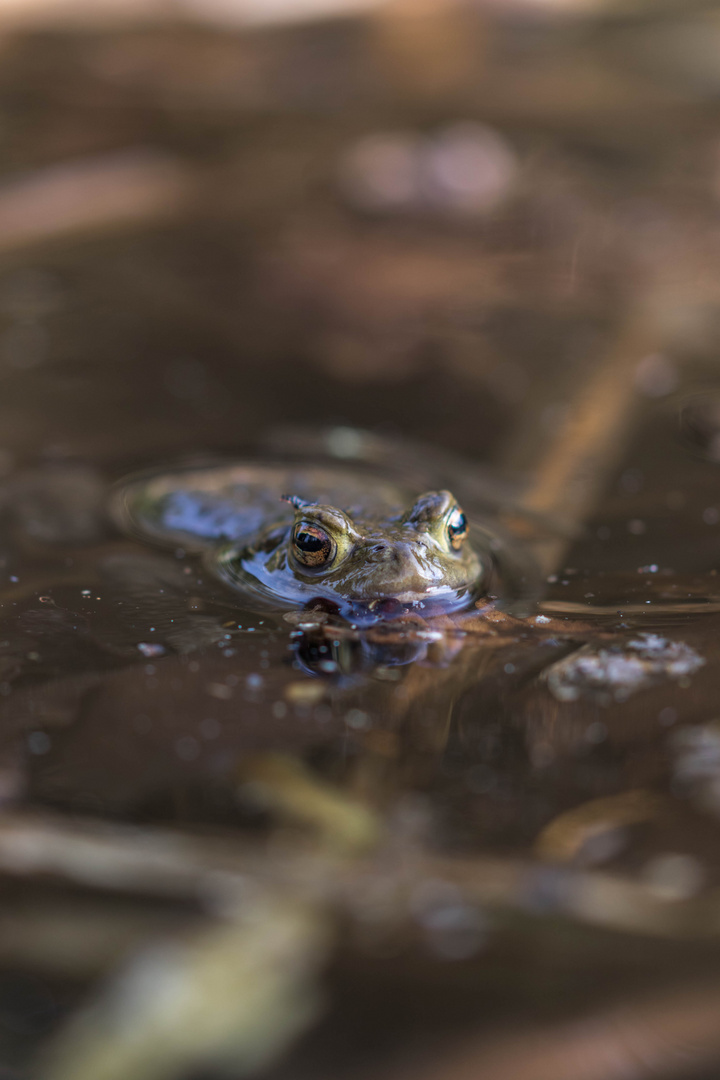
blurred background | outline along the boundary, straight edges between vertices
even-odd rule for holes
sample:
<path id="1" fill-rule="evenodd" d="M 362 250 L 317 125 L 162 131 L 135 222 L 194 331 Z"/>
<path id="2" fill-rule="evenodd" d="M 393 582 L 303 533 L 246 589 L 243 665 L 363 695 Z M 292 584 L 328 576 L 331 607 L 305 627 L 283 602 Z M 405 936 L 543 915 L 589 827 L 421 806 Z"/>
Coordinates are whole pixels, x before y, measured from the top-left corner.
<path id="1" fill-rule="evenodd" d="M 275 1080 L 485 1080 L 711 1080 L 720 1064 L 720 729 L 717 708 L 720 373 L 720 4 L 692 0 L 0 0 L 0 898 L 0 1080 L 208 1080 L 254 1076 Z M 377 641 L 358 658 L 331 633 L 244 612 L 190 560 L 122 539 L 105 514 L 108 485 L 134 470 L 198 455 L 254 453 L 271 427 L 371 428 L 391 449 L 413 439 L 467 459 L 531 507 L 576 530 L 550 557 L 541 616 L 445 628 L 399 663 Z"/>

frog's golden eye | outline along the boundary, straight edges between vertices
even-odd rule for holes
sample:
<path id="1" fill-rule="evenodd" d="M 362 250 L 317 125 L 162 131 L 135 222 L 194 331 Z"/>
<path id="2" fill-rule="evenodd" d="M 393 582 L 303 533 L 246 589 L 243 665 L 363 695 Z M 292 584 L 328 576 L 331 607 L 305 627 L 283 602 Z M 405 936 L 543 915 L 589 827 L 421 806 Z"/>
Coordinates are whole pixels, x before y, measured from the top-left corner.
<path id="1" fill-rule="evenodd" d="M 456 506 L 448 518 L 447 525 L 447 532 L 450 544 L 454 550 L 459 550 L 468 534 L 468 525 L 466 516 L 460 508 Z"/>
<path id="2" fill-rule="evenodd" d="M 308 522 L 299 522 L 293 529 L 292 538 L 293 552 L 297 560 L 305 566 L 318 567 L 328 564 L 334 558 L 336 551 L 336 543 L 326 530 L 316 524 Z"/>

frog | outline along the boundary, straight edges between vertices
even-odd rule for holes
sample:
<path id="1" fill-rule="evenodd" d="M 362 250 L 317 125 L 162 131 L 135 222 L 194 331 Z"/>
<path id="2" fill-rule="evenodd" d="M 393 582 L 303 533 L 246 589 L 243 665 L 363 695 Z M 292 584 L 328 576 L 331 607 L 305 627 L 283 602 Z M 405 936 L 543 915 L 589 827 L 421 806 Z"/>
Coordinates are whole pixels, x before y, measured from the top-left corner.
<path id="1" fill-rule="evenodd" d="M 202 557 L 209 571 L 261 611 L 320 607 L 360 623 L 412 613 L 425 617 L 469 609 L 496 587 L 513 599 L 527 594 L 533 572 L 530 559 L 517 557 L 517 545 L 509 544 L 498 524 L 487 515 L 504 500 L 492 482 L 483 485 L 469 465 L 453 468 L 453 458 L 352 429 L 331 429 L 319 432 L 290 432 L 281 443 L 275 438 L 264 459 L 194 462 L 165 470 L 152 469 L 121 480 L 111 497 L 112 516 L 124 531 L 140 539 Z M 436 482 L 445 478 L 458 480 L 466 504 L 452 488 Z"/>

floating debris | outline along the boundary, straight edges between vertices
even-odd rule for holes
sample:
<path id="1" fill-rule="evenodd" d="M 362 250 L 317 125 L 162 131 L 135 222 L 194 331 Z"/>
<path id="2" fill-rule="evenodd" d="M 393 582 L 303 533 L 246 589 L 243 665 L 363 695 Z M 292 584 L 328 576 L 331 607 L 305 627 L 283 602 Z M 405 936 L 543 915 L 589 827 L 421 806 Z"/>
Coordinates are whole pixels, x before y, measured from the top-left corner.
<path id="1" fill-rule="evenodd" d="M 266 754 L 247 759 L 242 763 L 240 793 L 270 810 L 274 811 L 289 821 L 311 827 L 331 847 L 349 851 L 362 851 L 374 847 L 380 839 L 379 821 L 372 812 L 357 801 L 315 775 L 298 760 L 282 754 Z"/>
<path id="2" fill-rule="evenodd" d="M 661 797 L 647 790 L 638 789 L 607 797 L 590 800 L 561 814 L 550 822 L 541 832 L 536 840 L 535 851 L 538 856 L 551 861 L 572 862 L 578 860 L 587 865 L 598 863 L 610 857 L 624 846 L 623 831 L 627 826 L 653 820 L 663 805 Z"/>
<path id="3" fill-rule="evenodd" d="M 619 645 L 603 645 L 587 644 L 570 656 L 551 666 L 542 676 L 552 694 L 560 701 L 575 701 L 582 697 L 591 697 L 603 704 L 624 701 L 631 695 L 667 679 L 681 680 L 688 677 L 705 664 L 705 660 L 693 649 L 683 642 L 672 642 L 656 634 L 644 633 L 637 638 Z"/>
<path id="4" fill-rule="evenodd" d="M 319 703 L 324 698 L 326 690 L 325 684 L 315 681 L 298 681 L 289 683 L 285 688 L 285 697 L 287 701 L 296 706 L 311 706 Z"/>
<path id="5" fill-rule="evenodd" d="M 683 795 L 691 797 L 699 809 L 720 815 L 720 722 L 714 721 L 707 724 L 686 726 L 675 732 L 672 737 L 671 746 L 674 752 L 673 777 L 674 788 Z"/>

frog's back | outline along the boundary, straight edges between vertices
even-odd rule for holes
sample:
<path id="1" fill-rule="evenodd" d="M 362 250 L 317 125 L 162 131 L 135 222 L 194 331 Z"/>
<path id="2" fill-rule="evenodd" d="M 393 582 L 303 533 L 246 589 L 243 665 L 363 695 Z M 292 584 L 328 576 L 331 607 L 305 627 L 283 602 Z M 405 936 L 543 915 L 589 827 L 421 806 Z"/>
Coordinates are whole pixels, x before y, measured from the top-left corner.
<path id="1" fill-rule="evenodd" d="M 159 544 L 195 552 L 222 543 L 248 538 L 270 524 L 292 520 L 292 508 L 282 501 L 284 495 L 292 495 L 309 501 L 337 506 L 352 516 L 385 518 L 400 513 L 417 492 L 371 473 L 348 466 L 269 463 L 247 461 L 182 468 L 171 471 L 140 473 L 117 484 L 111 503 L 113 517 L 124 531 Z"/>

